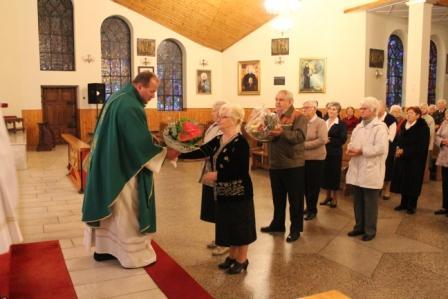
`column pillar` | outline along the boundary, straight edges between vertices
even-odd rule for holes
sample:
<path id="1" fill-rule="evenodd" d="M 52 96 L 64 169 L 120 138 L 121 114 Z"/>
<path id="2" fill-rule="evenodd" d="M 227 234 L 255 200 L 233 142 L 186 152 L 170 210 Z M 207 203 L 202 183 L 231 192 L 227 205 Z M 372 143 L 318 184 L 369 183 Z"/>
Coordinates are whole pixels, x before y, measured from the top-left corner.
<path id="1" fill-rule="evenodd" d="M 410 0 L 407 4 L 409 8 L 408 39 L 407 44 L 407 51 L 405 91 L 406 91 L 405 98 L 403 105 L 407 107 L 412 106 L 418 106 L 422 103 L 426 103 L 428 90 L 429 66 L 429 55 L 431 28 L 432 10 L 433 5 L 431 1 L 419 0 Z"/>

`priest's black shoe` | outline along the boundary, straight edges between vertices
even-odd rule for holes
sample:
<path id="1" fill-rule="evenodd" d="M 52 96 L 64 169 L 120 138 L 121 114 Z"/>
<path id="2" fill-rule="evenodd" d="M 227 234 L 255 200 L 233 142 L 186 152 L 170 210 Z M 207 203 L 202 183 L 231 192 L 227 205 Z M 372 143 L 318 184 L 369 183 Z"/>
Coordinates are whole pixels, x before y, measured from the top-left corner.
<path id="1" fill-rule="evenodd" d="M 362 235 L 365 233 L 362 231 L 353 230 L 349 232 L 346 234 L 350 237 L 353 237 L 361 235 Z"/>
<path id="2" fill-rule="evenodd" d="M 221 269 L 229 269 L 233 264 L 234 262 L 235 264 L 236 260 L 229 257 L 226 257 L 225 261 L 217 266 Z"/>
<path id="3" fill-rule="evenodd" d="M 238 274 L 242 272 L 242 271 L 246 271 L 249 263 L 247 258 L 246 261 L 242 263 L 240 263 L 237 261 L 235 261 L 232 265 L 227 271 L 228 274 Z"/>
<path id="4" fill-rule="evenodd" d="M 284 227 L 282 228 L 278 228 L 270 226 L 266 226 L 261 228 L 261 232 L 267 233 L 284 232 L 285 232 L 285 228 Z"/>
<path id="5" fill-rule="evenodd" d="M 441 215 L 448 214 L 448 210 L 446 209 L 442 209 L 435 211 L 434 214 L 437 215 Z"/>
<path id="6" fill-rule="evenodd" d="M 330 197 L 327 198 L 323 201 L 318 204 L 322 205 L 327 205 L 331 203 L 332 202 L 332 198 Z"/>
<path id="7" fill-rule="evenodd" d="M 308 220 L 306 221 L 314 219 L 316 216 L 316 214 L 314 213 L 308 213 L 304 218 L 304 220 Z"/>
<path id="8" fill-rule="evenodd" d="M 375 234 L 371 235 L 365 235 L 362 237 L 362 241 L 369 241 L 375 238 Z"/>
<path id="9" fill-rule="evenodd" d="M 115 259 L 117 258 L 112 255 L 107 253 L 98 253 L 94 252 L 93 259 L 94 257 L 94 260 L 99 262 L 104 261 Z"/>
<path id="10" fill-rule="evenodd" d="M 300 233 L 294 233 L 292 232 L 287 236 L 286 241 L 286 242 L 290 243 L 295 241 L 299 239 L 300 237 Z"/>

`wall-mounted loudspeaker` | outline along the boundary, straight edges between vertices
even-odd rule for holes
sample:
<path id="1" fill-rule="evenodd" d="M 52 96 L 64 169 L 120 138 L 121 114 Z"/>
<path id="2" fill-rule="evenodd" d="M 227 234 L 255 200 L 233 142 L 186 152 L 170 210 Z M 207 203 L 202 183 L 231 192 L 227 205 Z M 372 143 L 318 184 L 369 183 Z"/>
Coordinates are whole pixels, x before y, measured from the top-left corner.
<path id="1" fill-rule="evenodd" d="M 91 104 L 103 104 L 105 101 L 105 84 L 101 83 L 89 83 L 88 86 L 88 103 Z"/>

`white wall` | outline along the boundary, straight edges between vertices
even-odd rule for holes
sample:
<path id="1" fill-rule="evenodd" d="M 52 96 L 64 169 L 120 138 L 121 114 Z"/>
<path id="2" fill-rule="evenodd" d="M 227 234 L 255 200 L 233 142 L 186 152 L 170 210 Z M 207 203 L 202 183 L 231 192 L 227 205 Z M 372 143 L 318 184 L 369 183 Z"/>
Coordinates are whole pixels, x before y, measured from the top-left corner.
<path id="1" fill-rule="evenodd" d="M 201 107 L 210 107 L 213 101 L 221 98 L 223 86 L 222 53 L 202 46 L 152 21 L 147 18 L 109 0 L 73 0 L 74 12 L 75 56 L 76 71 L 71 72 L 49 71 L 40 71 L 38 31 L 37 1 L 24 0 L 0 1 L 0 19 L 2 47 L 0 65 L 1 75 L 0 101 L 8 103 L 10 107 L 3 113 L 20 115 L 21 109 L 41 109 L 41 85 L 79 85 L 78 107 L 83 108 L 95 107 L 87 104 L 87 83 L 94 82 L 101 82 L 101 57 L 100 28 L 103 21 L 108 17 L 116 15 L 122 17 L 130 25 L 132 40 L 132 60 L 133 77 L 137 72 L 137 67 L 141 65 L 142 57 L 136 55 L 136 38 L 150 38 L 156 40 L 156 48 L 164 39 L 171 38 L 180 42 L 186 50 L 185 76 L 186 82 L 184 94 L 186 95 L 185 101 L 188 108 Z M 196 70 L 202 68 L 199 64 L 200 59 L 208 59 L 209 65 L 205 68 L 212 70 L 213 95 L 196 95 Z M 89 64 L 81 59 L 87 54 L 91 54 L 95 58 L 94 62 Z M 152 100 L 147 107 L 156 107 L 156 101 Z M 156 66 L 156 57 L 150 57 L 153 66 Z"/>
<path id="2" fill-rule="evenodd" d="M 282 56 L 286 63 L 279 65 L 274 63 L 278 56 L 271 56 L 271 39 L 282 37 L 279 33 L 275 31 L 270 23 L 266 24 L 224 52 L 223 62 L 223 68 L 226 80 L 224 91 L 224 99 L 241 105 L 245 107 L 257 107 L 263 105 L 270 107 L 274 106 L 274 99 L 277 91 L 285 88 L 290 90 L 295 94 L 296 106 L 300 107 L 304 100 L 313 99 L 318 100 L 321 107 L 327 102 L 336 100 L 346 105 L 356 105 L 364 95 L 364 86 L 365 74 L 364 69 L 366 36 L 365 29 L 365 12 L 344 14 L 344 9 L 359 1 L 349 1 L 331 0 L 319 1 L 303 0 L 299 10 L 294 16 L 294 28 L 287 32 L 283 37 L 289 37 L 289 56 Z M 326 93 L 298 93 L 299 63 L 299 58 L 326 58 L 327 65 L 326 88 Z M 261 66 L 261 94 L 257 96 L 237 96 L 237 62 L 245 60 L 260 60 Z M 286 76 L 286 86 L 273 86 L 273 76 Z"/>

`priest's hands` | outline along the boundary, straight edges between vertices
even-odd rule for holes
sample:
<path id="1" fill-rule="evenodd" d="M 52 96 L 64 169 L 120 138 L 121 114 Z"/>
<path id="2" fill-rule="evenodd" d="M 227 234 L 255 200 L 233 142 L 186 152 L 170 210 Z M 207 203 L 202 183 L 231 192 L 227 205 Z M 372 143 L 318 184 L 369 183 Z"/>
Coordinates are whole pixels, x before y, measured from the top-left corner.
<path id="1" fill-rule="evenodd" d="M 176 160 L 180 153 L 179 151 L 178 153 L 178 151 L 171 148 L 167 147 L 167 150 L 166 159 L 172 160 Z"/>

